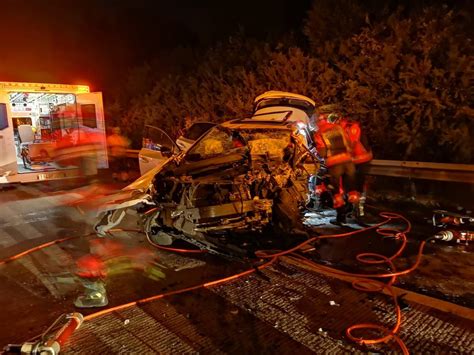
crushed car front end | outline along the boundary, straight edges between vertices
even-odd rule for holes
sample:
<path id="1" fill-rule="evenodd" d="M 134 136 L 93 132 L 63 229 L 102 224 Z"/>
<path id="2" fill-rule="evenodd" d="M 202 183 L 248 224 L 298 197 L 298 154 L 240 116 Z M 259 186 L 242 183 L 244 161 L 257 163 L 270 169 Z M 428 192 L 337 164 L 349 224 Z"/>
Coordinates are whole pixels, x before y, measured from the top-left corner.
<path id="1" fill-rule="evenodd" d="M 246 248 L 242 245 L 258 241 L 259 236 L 271 234 L 274 239 L 302 232 L 301 212 L 308 200 L 308 177 L 316 170 L 315 162 L 295 124 L 283 122 L 259 122 L 254 119 L 245 119 L 226 122 L 213 128 L 190 148 L 188 152 L 171 159 L 156 172 L 149 186 L 134 206 L 122 205 L 135 208 L 140 214 L 144 232 L 155 242 L 162 245 L 169 245 L 176 239 L 185 239 L 201 247 L 214 248 Z M 307 170 L 311 165 L 313 172 Z"/>

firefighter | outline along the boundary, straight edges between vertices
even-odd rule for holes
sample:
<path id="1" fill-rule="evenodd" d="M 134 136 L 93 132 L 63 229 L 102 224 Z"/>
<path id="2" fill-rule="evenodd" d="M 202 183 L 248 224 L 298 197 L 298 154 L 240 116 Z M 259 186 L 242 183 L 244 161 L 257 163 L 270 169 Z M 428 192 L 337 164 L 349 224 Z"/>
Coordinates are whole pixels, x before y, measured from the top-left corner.
<path id="1" fill-rule="evenodd" d="M 106 306 L 108 304 L 108 300 L 105 286 L 106 268 L 104 262 L 96 255 L 91 254 L 81 257 L 76 263 L 76 275 L 84 288 L 83 294 L 79 295 L 74 302 L 74 305 L 79 308 L 100 307 Z"/>
<path id="2" fill-rule="evenodd" d="M 114 179 L 119 179 L 123 181 L 128 181 L 129 176 L 128 175 L 127 168 L 126 151 L 130 143 L 128 139 L 121 134 L 119 127 L 112 127 L 112 134 L 107 137 L 107 142 L 109 158 L 114 168 L 113 174 L 112 175 Z"/>
<path id="3" fill-rule="evenodd" d="M 91 184 L 96 182 L 97 168 L 97 155 L 100 149 L 100 145 L 103 137 L 100 133 L 97 133 L 86 127 L 71 127 L 66 129 L 66 134 L 56 141 L 55 160 L 59 165 L 68 166 L 70 165 L 77 166 L 84 183 L 88 183 Z"/>
<path id="4" fill-rule="evenodd" d="M 365 176 L 369 162 L 374 158 L 367 138 L 360 126 L 359 123 L 343 118 L 340 123 L 349 139 L 352 153 L 352 160 L 356 168 L 356 188 L 360 195 L 359 201 L 355 206 L 354 215 L 359 222 L 362 222 L 365 215 L 365 211 L 364 207 L 366 198 Z"/>
<path id="5" fill-rule="evenodd" d="M 316 147 L 320 156 L 324 158 L 330 177 L 330 185 L 333 195 L 333 206 L 337 212 L 337 217 L 334 223 L 341 224 L 346 223 L 346 212 L 344 195 L 344 191 L 347 192 L 347 199 L 350 204 L 354 205 L 359 202 L 359 194 L 356 188 L 356 177 L 355 166 L 352 160 L 351 147 L 349 140 L 344 129 L 338 122 L 340 115 L 331 107 L 330 113 L 326 113 L 321 109 L 318 124 L 318 128 L 315 134 L 315 139 Z"/>
<path id="6" fill-rule="evenodd" d="M 74 305 L 79 308 L 103 307 L 108 304 L 108 300 L 106 286 L 106 279 L 118 275 L 129 274 L 138 271 L 143 275 L 154 281 L 159 281 L 166 277 L 156 261 L 157 257 L 151 250 L 140 247 L 131 248 L 124 243 L 104 238 L 98 238 L 90 241 L 90 254 L 83 256 L 76 261 L 76 267 L 75 274 L 78 280 L 84 289 L 83 293 L 78 296 L 74 302 Z"/>

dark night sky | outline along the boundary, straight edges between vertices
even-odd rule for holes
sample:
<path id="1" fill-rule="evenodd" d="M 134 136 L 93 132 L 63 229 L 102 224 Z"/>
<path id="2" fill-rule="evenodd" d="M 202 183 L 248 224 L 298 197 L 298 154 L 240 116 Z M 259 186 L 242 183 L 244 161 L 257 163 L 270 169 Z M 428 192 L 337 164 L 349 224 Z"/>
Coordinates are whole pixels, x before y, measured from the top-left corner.
<path id="1" fill-rule="evenodd" d="M 223 40 L 243 27 L 247 35 L 264 39 L 270 36 L 277 36 L 291 30 L 300 31 L 310 0 L 241 0 L 236 2 L 195 0 L 171 1 L 147 0 L 2 0 L 0 27 L 2 48 L 0 52 L 0 81 L 27 81 L 89 84 L 94 89 L 100 90 L 114 84 L 119 76 L 124 75 L 129 67 L 143 63 L 147 59 L 163 55 L 167 49 L 182 45 L 197 48 L 205 48 L 219 40 Z"/>

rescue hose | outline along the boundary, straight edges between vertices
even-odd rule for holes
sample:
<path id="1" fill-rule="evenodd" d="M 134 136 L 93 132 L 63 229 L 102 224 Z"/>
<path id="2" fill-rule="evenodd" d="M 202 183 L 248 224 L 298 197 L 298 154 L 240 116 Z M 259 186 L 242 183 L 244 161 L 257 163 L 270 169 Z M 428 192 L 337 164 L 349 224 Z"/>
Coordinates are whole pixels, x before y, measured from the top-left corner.
<path id="1" fill-rule="evenodd" d="M 401 326 L 402 317 L 396 294 L 391 286 L 395 281 L 397 276 L 406 274 L 416 269 L 419 264 L 426 240 L 420 244 L 416 260 L 413 266 L 405 270 L 397 272 L 393 263 L 394 259 L 401 255 L 407 244 L 406 234 L 411 230 L 411 224 L 408 219 L 396 213 L 384 212 L 379 214 L 386 219 L 375 225 L 358 230 L 344 233 L 312 237 L 294 247 L 284 251 L 271 253 L 262 250 L 255 253 L 257 257 L 271 260 L 260 266 L 225 278 L 194 286 L 157 295 L 147 298 L 103 310 L 86 316 L 84 320 L 89 320 L 99 316 L 166 297 L 216 285 L 234 280 L 270 266 L 281 256 L 290 254 L 295 255 L 298 260 L 312 266 L 322 266 L 294 252 L 319 239 L 340 238 L 351 236 L 374 229 L 381 236 L 393 236 L 397 239 L 401 239 L 402 243 L 396 252 L 390 257 L 375 253 L 360 253 L 355 258 L 360 262 L 368 264 L 377 264 L 388 263 L 393 272 L 381 274 L 362 274 L 350 273 L 325 267 L 335 274 L 360 277 L 352 282 L 353 287 L 358 290 L 366 292 L 380 292 L 386 287 L 392 296 L 395 308 L 397 320 L 395 325 L 391 330 L 382 325 L 371 323 L 355 324 L 346 329 L 346 336 L 351 340 L 362 345 L 373 345 L 394 340 L 400 347 L 404 354 L 410 353 L 405 344 L 397 335 Z M 372 339 L 366 339 L 354 336 L 353 331 L 361 329 L 374 329 L 385 333 L 383 337 Z M 395 219 L 401 219 L 408 225 L 402 232 L 397 229 L 380 227 Z M 366 278 L 368 277 L 382 278 L 391 277 L 390 281 L 386 283 Z"/>
<path id="2" fill-rule="evenodd" d="M 346 329 L 346 336 L 353 341 L 365 345 L 377 344 L 393 340 L 399 345 L 404 354 L 409 354 L 407 347 L 398 336 L 402 321 L 401 312 L 396 295 L 391 286 L 395 281 L 397 276 L 408 274 L 417 268 L 421 260 L 423 250 L 428 240 L 423 241 L 419 247 L 415 262 L 412 267 L 401 271 L 397 271 L 392 261 L 403 253 L 407 243 L 406 235 L 411 229 L 411 224 L 407 218 L 395 213 L 383 212 L 379 214 L 386 219 L 375 225 L 358 230 L 344 233 L 318 236 L 313 237 L 290 249 L 274 253 L 262 250 L 255 253 L 257 257 L 270 260 L 260 266 L 223 278 L 189 287 L 160 294 L 106 309 L 85 316 L 83 320 L 88 320 L 123 309 L 157 300 L 168 296 L 175 295 L 228 282 L 264 269 L 272 264 L 281 256 L 290 254 L 301 262 L 316 268 L 322 268 L 336 274 L 361 278 L 353 281 L 352 285 L 355 289 L 366 292 L 378 292 L 387 287 L 393 298 L 397 319 L 395 326 L 391 330 L 379 324 L 368 323 L 356 324 Z M 384 236 L 391 236 L 402 240 L 402 244 L 392 256 L 388 257 L 375 253 L 360 253 L 355 257 L 359 262 L 369 264 L 380 264 L 387 263 L 393 272 L 378 274 L 368 274 L 350 273 L 320 265 L 294 252 L 319 239 L 342 238 L 358 234 L 375 228 L 378 234 Z M 51 245 L 82 237 L 87 237 L 95 234 L 91 233 L 84 236 L 68 237 L 45 243 L 0 261 L 0 265 L 2 265 L 38 250 L 45 248 Z M 360 329 L 375 329 L 387 334 L 383 337 L 372 339 L 366 339 L 354 336 L 353 331 Z M 395 219 L 401 219 L 408 225 L 402 232 L 397 229 L 380 227 Z M 163 250 L 179 252 L 204 252 L 201 250 L 178 249 L 159 246 Z M 113 229 L 108 232 L 126 231 L 135 232 L 143 232 L 137 229 Z M 390 276 L 390 281 L 385 283 L 368 278 L 386 278 Z M 155 242 L 150 244 L 158 246 Z"/>
<path id="3" fill-rule="evenodd" d="M 48 242 L 39 245 L 26 250 L 17 254 L 11 256 L 4 259 L 0 260 L 0 266 L 15 260 L 32 253 L 50 246 L 53 245 L 65 242 L 69 240 L 70 240 L 89 237 L 89 236 L 96 235 L 96 233 L 89 233 L 85 235 L 67 237 Z"/>
<path id="4" fill-rule="evenodd" d="M 391 286 L 395 281 L 397 276 L 408 274 L 418 267 L 427 240 L 420 243 L 415 263 L 409 268 L 402 271 L 397 271 L 393 262 L 397 257 L 401 255 L 405 248 L 407 243 L 406 233 L 411 232 L 411 224 L 409 220 L 399 214 L 388 212 L 383 212 L 379 214 L 386 220 L 370 227 L 359 230 L 346 233 L 313 237 L 297 246 L 288 250 L 279 253 L 269 254 L 264 251 L 260 251 L 258 256 L 262 258 L 272 258 L 289 254 L 295 257 L 297 260 L 314 268 L 321 268 L 333 274 L 354 277 L 358 277 L 352 283 L 353 287 L 358 290 L 366 292 L 379 292 L 386 288 L 392 296 L 395 308 L 397 320 L 395 326 L 391 330 L 379 324 L 369 323 L 355 324 L 346 329 L 346 336 L 353 341 L 363 345 L 370 345 L 382 343 L 391 340 L 395 340 L 405 355 L 409 353 L 405 344 L 397 335 L 401 326 L 402 317 L 396 294 Z M 397 239 L 402 240 L 400 247 L 393 255 L 389 257 L 376 253 L 360 253 L 355 257 L 359 262 L 367 264 L 387 264 L 393 272 L 378 274 L 370 274 L 350 273 L 320 265 L 294 252 L 303 246 L 318 239 L 338 238 L 345 237 L 366 231 L 375 228 L 378 235 L 385 236 L 393 236 Z M 381 337 L 373 339 L 366 339 L 354 336 L 353 331 L 362 329 L 376 329 L 386 334 Z M 381 228 L 381 226 L 395 219 L 402 219 L 407 225 L 405 229 L 401 231 L 391 228 Z M 391 279 L 386 283 L 369 279 L 370 278 L 387 278 Z"/>
<path id="5" fill-rule="evenodd" d="M 145 234 L 147 241 L 154 247 L 161 250 L 180 253 L 199 254 L 207 253 L 207 251 L 206 250 L 198 249 L 190 249 L 174 248 L 160 245 L 152 241 L 148 234 L 144 232 L 140 229 L 128 229 L 114 228 L 116 229 L 111 229 L 106 233 L 112 236 L 114 232 L 133 232 L 138 233 Z"/>
<path id="6" fill-rule="evenodd" d="M 182 289 L 172 291 L 156 295 L 146 298 L 102 310 L 88 315 L 84 317 L 84 320 L 90 320 L 109 313 L 128 308 L 133 306 L 142 304 L 157 300 L 162 298 L 187 292 L 218 285 L 224 283 L 229 282 L 244 276 L 250 275 L 258 270 L 262 270 L 275 262 L 277 259 L 276 257 L 271 259 L 267 262 L 254 268 L 223 278 L 204 283 Z"/>

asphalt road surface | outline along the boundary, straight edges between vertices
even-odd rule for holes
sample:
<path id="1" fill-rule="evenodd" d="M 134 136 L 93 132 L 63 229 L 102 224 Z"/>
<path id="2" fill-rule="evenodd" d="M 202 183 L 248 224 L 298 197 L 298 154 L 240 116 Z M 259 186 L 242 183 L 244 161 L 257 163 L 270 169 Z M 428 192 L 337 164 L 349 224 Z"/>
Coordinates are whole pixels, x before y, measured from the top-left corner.
<path id="1" fill-rule="evenodd" d="M 280 267 L 276 266 L 238 281 L 213 288 L 175 296 L 139 307 L 134 307 L 93 320 L 77 333 L 66 350 L 73 353 L 119 352 L 181 352 L 274 353 L 330 351 L 347 352 L 377 350 L 348 342 L 343 329 L 356 318 L 363 322 L 365 318 L 382 318 L 389 322 L 387 299 L 366 295 L 362 296 L 344 282 L 324 276 L 309 276 L 305 270 L 285 262 Z M 90 234 L 94 221 L 93 214 L 70 205 L 89 190 L 57 184 L 19 185 L 0 191 L 0 260 L 40 244 L 65 237 L 77 237 L 62 243 L 56 244 L 0 266 L 0 345 L 28 340 L 40 334 L 61 313 L 76 311 L 72 302 L 84 289 L 74 276 L 76 260 L 89 252 L 90 241 L 96 237 Z M 222 278 L 249 269 L 248 263 L 233 262 L 208 255 L 191 257 L 153 250 L 140 234 L 120 232 L 115 237 L 126 250 L 142 248 L 155 252 L 157 273 L 151 274 L 129 269 L 106 280 L 110 307 Z M 471 246 L 428 244 L 419 269 L 397 281 L 397 287 L 459 306 L 459 310 L 472 313 L 474 282 Z M 413 313 L 407 315 L 412 324 L 404 334 L 413 349 L 441 351 L 451 349 L 463 353 L 473 353 L 473 344 L 467 340 L 453 348 L 453 344 L 463 339 L 472 339 L 473 319 L 445 313 L 434 305 L 433 309 L 413 304 Z M 348 271 L 365 271 L 355 260 L 355 255 L 368 250 L 389 254 L 397 248 L 397 240 L 377 236 L 372 233 L 362 233 L 356 237 L 322 241 L 307 257 L 324 265 Z M 413 223 L 406 254 L 397 263 L 398 268 L 403 269 L 413 264 L 419 242 L 432 234 L 434 229 L 426 222 L 430 216 L 430 210 L 408 205 L 381 206 L 375 202 L 371 214 L 374 222 L 382 210 L 401 210 Z M 351 230 L 328 224 L 332 211 L 307 213 L 306 218 L 314 233 L 327 234 Z M 424 339 L 440 338 L 420 343 L 417 339 L 416 323 L 438 322 L 432 333 L 423 333 Z M 122 187 L 109 182 L 94 191 L 102 193 Z M 354 306 L 368 301 L 365 311 L 355 312 Z M 132 217 L 126 221 L 131 228 L 136 224 Z M 82 312 L 87 315 L 97 311 L 93 309 Z M 115 332 L 121 335 L 114 339 L 109 337 Z M 329 315 L 334 322 L 323 322 Z M 387 350 L 399 350 L 392 344 Z M 330 301 L 342 306 L 328 306 Z"/>

